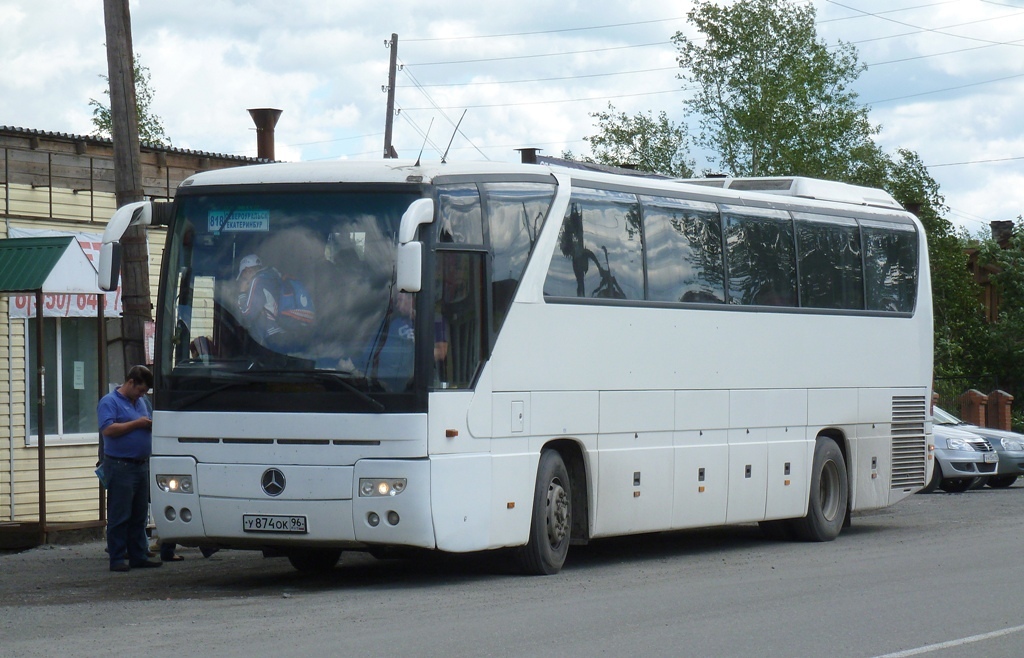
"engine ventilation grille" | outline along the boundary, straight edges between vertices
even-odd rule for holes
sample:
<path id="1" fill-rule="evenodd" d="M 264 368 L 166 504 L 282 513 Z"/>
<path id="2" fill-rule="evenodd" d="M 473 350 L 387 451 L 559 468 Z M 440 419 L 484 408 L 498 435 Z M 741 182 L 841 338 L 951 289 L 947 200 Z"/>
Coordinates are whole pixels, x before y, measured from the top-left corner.
<path id="1" fill-rule="evenodd" d="M 892 466 L 891 489 L 901 489 L 924 486 L 927 460 L 927 441 L 925 431 L 927 412 L 926 398 L 919 396 L 894 396 L 892 402 L 892 416 L 891 431 L 892 437 L 891 460 Z"/>

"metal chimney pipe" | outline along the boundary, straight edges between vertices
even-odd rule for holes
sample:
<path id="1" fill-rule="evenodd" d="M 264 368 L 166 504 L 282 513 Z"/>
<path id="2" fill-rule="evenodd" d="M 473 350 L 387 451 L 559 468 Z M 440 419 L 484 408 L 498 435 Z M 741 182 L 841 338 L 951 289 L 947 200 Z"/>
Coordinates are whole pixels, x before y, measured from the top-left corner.
<path id="1" fill-rule="evenodd" d="M 538 164 L 537 156 L 538 152 L 543 149 L 530 147 L 532 148 L 522 148 L 514 149 L 521 153 L 521 163 L 526 164 Z"/>
<path id="2" fill-rule="evenodd" d="M 275 160 L 275 142 L 274 135 L 275 127 L 283 111 L 279 109 L 265 108 L 255 108 L 248 111 L 256 126 L 258 155 L 259 159 Z"/>

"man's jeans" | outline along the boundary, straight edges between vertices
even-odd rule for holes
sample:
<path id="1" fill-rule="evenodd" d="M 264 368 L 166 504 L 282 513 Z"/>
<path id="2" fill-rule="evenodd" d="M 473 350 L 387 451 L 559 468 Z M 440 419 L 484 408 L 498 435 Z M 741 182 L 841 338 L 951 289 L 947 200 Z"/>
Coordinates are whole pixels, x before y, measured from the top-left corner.
<path id="1" fill-rule="evenodd" d="M 149 463 L 136 463 L 106 456 L 103 468 L 108 481 L 107 498 L 107 543 L 110 562 L 112 566 L 128 560 L 131 566 L 148 560 L 148 541 L 146 533 L 149 499 Z"/>

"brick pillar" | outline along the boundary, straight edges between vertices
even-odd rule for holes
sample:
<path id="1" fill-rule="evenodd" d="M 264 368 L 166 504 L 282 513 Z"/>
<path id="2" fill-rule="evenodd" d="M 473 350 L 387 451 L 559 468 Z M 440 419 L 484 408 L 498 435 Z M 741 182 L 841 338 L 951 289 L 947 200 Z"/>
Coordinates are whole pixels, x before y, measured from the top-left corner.
<path id="1" fill-rule="evenodd" d="M 961 414 L 961 419 L 967 423 L 985 427 L 986 421 L 986 411 L 988 396 L 972 388 L 960 396 Z"/>
<path id="2" fill-rule="evenodd" d="M 1011 412 L 1011 405 L 1013 400 L 1013 396 L 1001 390 L 995 390 L 989 394 L 986 414 L 987 418 L 987 427 L 1008 431 L 1012 429 Z"/>

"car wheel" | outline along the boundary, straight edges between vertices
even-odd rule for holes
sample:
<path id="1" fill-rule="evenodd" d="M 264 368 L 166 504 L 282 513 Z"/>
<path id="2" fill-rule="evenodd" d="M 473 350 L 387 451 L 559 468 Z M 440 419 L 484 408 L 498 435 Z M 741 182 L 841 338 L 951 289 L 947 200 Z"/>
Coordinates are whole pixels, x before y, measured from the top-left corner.
<path id="1" fill-rule="evenodd" d="M 1001 476 L 997 475 L 998 476 L 990 476 L 987 481 L 987 486 L 994 488 L 1007 488 L 1013 485 L 1016 481 L 1018 476 L 1014 475 L 1005 475 Z"/>
<path id="2" fill-rule="evenodd" d="M 969 489 L 973 482 L 974 478 L 957 478 L 953 479 L 945 479 L 940 482 L 939 487 L 943 491 L 947 493 L 963 493 Z"/>

